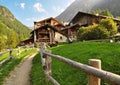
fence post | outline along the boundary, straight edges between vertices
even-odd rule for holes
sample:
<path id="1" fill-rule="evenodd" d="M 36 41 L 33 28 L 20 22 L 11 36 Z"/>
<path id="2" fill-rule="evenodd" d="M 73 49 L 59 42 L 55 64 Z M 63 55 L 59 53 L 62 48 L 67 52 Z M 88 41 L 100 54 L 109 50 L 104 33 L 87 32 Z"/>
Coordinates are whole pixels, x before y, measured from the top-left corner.
<path id="1" fill-rule="evenodd" d="M 44 68 L 45 73 L 51 76 L 52 76 L 52 72 L 51 67 L 52 58 L 47 55 L 45 55 L 45 70 Z M 47 76 L 46 78 L 46 82 L 49 82 L 49 78 Z M 51 53 L 51 51 L 49 50 L 47 50 L 44 52 Z"/>
<path id="2" fill-rule="evenodd" d="M 51 61 L 52 61 L 51 57 L 47 56 L 49 55 L 43 54 L 44 51 L 48 53 L 52 53 L 51 52 L 50 50 L 45 50 L 46 47 L 45 47 L 44 43 L 41 43 L 40 49 L 41 55 L 42 64 L 44 72 L 46 73 L 44 74 L 47 74 L 51 76 L 52 75 L 51 66 Z M 46 82 L 49 82 L 49 78 L 47 76 L 46 78 Z"/>
<path id="3" fill-rule="evenodd" d="M 10 59 L 11 61 L 13 57 L 12 58 L 12 53 L 13 49 L 10 49 L 9 53 Z"/>
<path id="4" fill-rule="evenodd" d="M 88 85 L 100 85 L 100 80 L 101 82 L 100 78 L 97 77 L 93 75 L 89 74 L 88 81 Z M 101 60 L 95 59 L 89 59 L 89 65 L 96 68 L 101 69 Z"/>
<path id="5" fill-rule="evenodd" d="M 20 47 L 18 45 L 18 54 L 19 56 L 21 52 L 20 51 Z"/>
<path id="6" fill-rule="evenodd" d="M 26 47 L 25 50 L 28 51 L 28 45 L 24 46 Z"/>

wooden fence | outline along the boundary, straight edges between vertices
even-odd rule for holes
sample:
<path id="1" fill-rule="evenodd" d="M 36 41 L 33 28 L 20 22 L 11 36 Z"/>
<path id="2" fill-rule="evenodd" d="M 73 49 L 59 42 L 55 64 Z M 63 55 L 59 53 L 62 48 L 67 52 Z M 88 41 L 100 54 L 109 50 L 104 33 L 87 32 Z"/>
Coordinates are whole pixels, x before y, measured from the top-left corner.
<path id="1" fill-rule="evenodd" d="M 13 56 L 16 56 L 12 54 L 14 53 L 12 52 L 17 51 L 16 57 L 17 56 L 18 56 L 23 52 L 28 50 L 34 46 L 20 46 L 22 47 L 18 47 L 17 49 L 9 49 L 3 52 L 0 52 L 0 57 L 5 54 L 8 53 L 9 53 L 8 58 L 7 56 L 4 60 L 0 61 L 0 66 L 5 62 L 9 60 L 12 60 L 13 58 Z M 24 48 L 22 51 L 21 48 Z"/>
<path id="2" fill-rule="evenodd" d="M 52 71 L 51 66 L 52 58 L 54 58 L 67 64 L 73 67 L 79 69 L 77 70 L 82 70 L 84 72 L 88 73 L 89 77 L 88 78 L 88 85 L 100 85 L 100 79 L 102 79 L 108 82 L 113 85 L 120 85 L 120 76 L 118 75 L 107 71 L 101 70 L 101 62 L 100 60 L 92 59 L 89 60 L 89 65 L 87 65 L 71 60 L 58 55 L 51 54 L 51 51 L 49 50 L 45 50 L 45 46 L 43 43 L 40 48 L 40 51 L 42 63 L 43 69 L 46 76 L 46 80 L 47 82 L 50 81 L 55 85 L 60 85 L 52 76 Z"/>

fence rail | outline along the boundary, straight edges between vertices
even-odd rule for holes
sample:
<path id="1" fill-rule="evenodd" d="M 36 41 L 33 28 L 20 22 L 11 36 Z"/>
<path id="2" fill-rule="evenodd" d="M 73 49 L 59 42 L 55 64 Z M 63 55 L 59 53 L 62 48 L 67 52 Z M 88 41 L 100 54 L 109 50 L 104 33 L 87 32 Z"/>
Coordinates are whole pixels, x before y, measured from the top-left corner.
<path id="1" fill-rule="evenodd" d="M 7 50 L 3 52 L 0 52 L 0 56 L 10 51 L 8 50 Z"/>
<path id="2" fill-rule="evenodd" d="M 15 56 L 19 56 L 22 52 L 29 50 L 31 48 L 33 48 L 33 46 L 22 46 L 20 47 L 16 48 L 18 49 L 9 49 L 3 52 L 0 52 L 0 59 L 2 56 L 3 55 L 7 53 L 9 53 L 7 56 L 7 57 L 0 61 L 0 66 L 5 62 L 9 60 L 12 60 L 13 59 L 13 54 L 14 56 L 17 55 Z M 12 52 L 16 52 L 14 51 L 18 51 L 15 53 L 18 53 L 14 55 L 15 54 Z M 25 49 L 20 49 L 23 48 Z"/>
<path id="3" fill-rule="evenodd" d="M 58 55 L 51 54 L 51 52 L 47 50 L 45 50 L 45 46 L 42 44 L 40 49 L 42 61 L 42 65 L 44 70 L 44 72 L 46 75 L 46 80 L 49 81 L 49 80 L 53 82 L 54 85 L 60 85 L 54 78 L 52 78 L 52 74 L 51 69 L 52 71 L 51 66 L 51 60 L 52 62 L 51 58 L 54 58 L 63 62 L 73 67 L 83 71 L 87 73 L 88 73 L 89 76 L 88 85 L 100 85 L 100 81 L 99 78 L 104 80 L 112 84 L 113 85 L 120 85 L 120 76 L 116 74 L 106 71 L 100 69 L 87 65 L 71 60 Z M 96 61 L 94 62 L 98 61 L 98 62 L 101 60 L 96 60 L 92 59 L 93 62 Z M 96 78 L 94 79 L 90 79 L 91 74 L 92 76 L 96 76 L 91 78 Z M 55 80 L 55 82 L 56 82 L 58 83 L 55 83 L 51 80 Z M 95 81 L 96 79 L 97 81 L 97 82 Z M 101 69 L 101 66 L 100 67 Z"/>

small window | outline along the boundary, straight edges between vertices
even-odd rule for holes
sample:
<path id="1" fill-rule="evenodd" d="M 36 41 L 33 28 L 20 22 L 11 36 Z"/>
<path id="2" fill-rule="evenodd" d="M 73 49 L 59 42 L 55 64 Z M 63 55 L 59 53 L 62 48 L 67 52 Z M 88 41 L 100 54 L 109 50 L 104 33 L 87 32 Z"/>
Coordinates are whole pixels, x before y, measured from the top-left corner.
<path id="1" fill-rule="evenodd" d="M 60 40 L 62 40 L 62 36 L 60 36 Z"/>

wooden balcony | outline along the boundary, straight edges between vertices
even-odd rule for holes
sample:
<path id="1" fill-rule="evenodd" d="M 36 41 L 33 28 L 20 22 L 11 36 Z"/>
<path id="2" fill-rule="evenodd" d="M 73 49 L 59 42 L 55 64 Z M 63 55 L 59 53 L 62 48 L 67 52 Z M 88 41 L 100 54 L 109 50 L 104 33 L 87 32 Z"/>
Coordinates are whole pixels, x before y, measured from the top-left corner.
<path id="1" fill-rule="evenodd" d="M 43 31 L 39 32 L 39 34 L 49 34 L 49 32 L 47 31 Z"/>
<path id="2" fill-rule="evenodd" d="M 41 42 L 50 42 L 50 39 L 48 38 L 39 38 L 38 40 Z"/>

